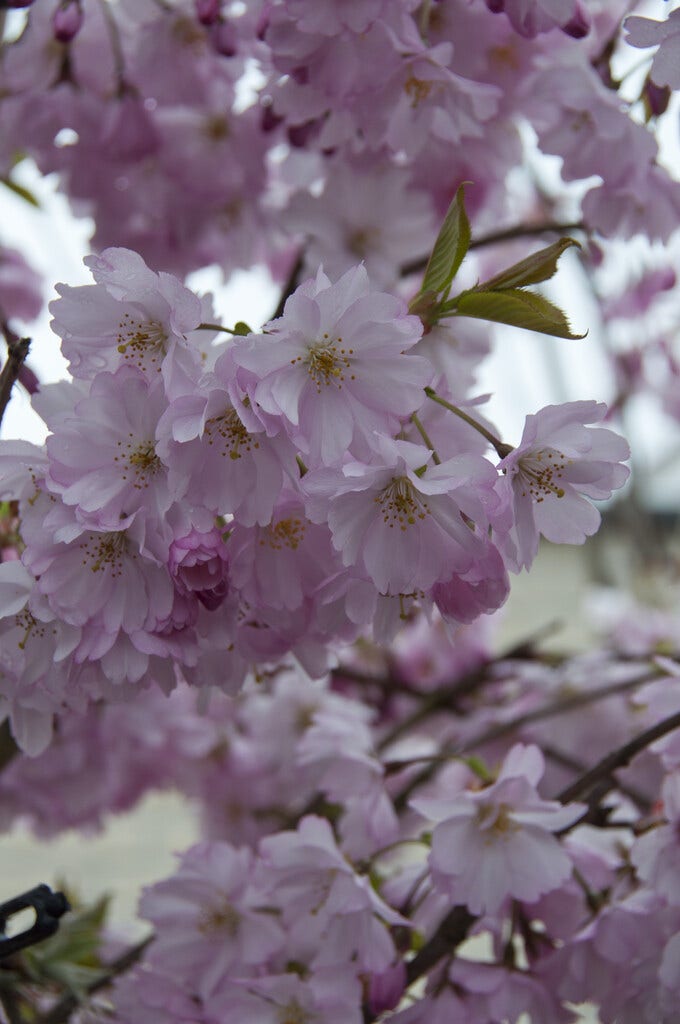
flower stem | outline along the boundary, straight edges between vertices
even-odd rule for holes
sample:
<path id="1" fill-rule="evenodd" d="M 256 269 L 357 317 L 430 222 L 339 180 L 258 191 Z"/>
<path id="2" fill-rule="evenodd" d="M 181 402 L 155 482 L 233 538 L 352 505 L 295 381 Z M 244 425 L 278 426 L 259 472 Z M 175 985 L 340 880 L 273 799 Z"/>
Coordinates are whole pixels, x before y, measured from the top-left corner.
<path id="1" fill-rule="evenodd" d="M 431 388 L 427 387 L 424 389 L 428 398 L 455 414 L 483 436 L 494 448 L 501 459 L 505 458 L 513 449 L 513 447 L 503 442 L 479 422 L 461 409 L 442 398 Z"/>
<path id="2" fill-rule="evenodd" d="M 411 414 L 411 420 L 417 429 L 425 443 L 428 449 L 432 450 L 432 457 L 435 464 L 440 465 L 441 461 L 431 440 L 425 428 L 416 413 Z"/>

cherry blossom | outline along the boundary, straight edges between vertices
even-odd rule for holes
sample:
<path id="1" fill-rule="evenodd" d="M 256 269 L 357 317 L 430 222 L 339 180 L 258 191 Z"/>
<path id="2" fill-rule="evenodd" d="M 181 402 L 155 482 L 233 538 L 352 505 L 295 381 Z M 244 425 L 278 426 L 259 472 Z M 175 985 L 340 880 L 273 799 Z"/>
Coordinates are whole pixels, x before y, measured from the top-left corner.
<path id="1" fill-rule="evenodd" d="M 509 752 L 495 783 L 476 792 L 464 791 L 451 800 L 417 800 L 412 804 L 419 812 L 438 822 L 433 832 L 430 864 L 434 885 L 457 902 L 464 902 L 473 913 L 496 912 L 508 897 L 530 901 L 562 884 L 571 874 L 572 862 L 553 834 L 576 821 L 584 813 L 581 805 L 562 807 L 554 801 L 545 801 L 538 794 L 536 788 L 543 772 L 543 758 L 538 747 L 518 744 Z"/>

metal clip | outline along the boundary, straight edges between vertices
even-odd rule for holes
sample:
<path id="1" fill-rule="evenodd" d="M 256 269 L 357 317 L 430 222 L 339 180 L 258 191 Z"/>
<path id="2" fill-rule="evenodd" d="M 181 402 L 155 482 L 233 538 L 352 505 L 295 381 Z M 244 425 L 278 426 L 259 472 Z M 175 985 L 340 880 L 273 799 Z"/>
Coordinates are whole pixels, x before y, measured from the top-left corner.
<path id="1" fill-rule="evenodd" d="M 59 919 L 71 908 L 64 894 L 60 892 L 54 892 L 45 884 L 40 884 L 32 889 L 1 904 L 0 905 L 0 960 L 11 955 L 54 934 L 59 926 Z M 19 912 L 32 907 L 36 915 L 35 921 L 31 928 L 10 937 L 3 936 L 8 919 Z"/>

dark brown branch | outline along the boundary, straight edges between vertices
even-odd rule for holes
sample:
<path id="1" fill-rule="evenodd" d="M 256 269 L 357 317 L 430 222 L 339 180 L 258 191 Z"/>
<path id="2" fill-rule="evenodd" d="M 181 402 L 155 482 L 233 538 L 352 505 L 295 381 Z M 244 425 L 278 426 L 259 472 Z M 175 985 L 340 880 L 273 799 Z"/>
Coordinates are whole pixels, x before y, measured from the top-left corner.
<path id="1" fill-rule="evenodd" d="M 282 292 L 279 302 L 271 319 L 276 319 L 282 316 L 285 304 L 288 299 L 296 289 L 300 281 L 300 278 L 304 264 L 304 257 L 302 252 L 297 258 L 291 270 L 288 278 Z"/>
<path id="2" fill-rule="evenodd" d="M 410 985 L 428 971 L 443 957 L 451 953 L 464 941 L 471 926 L 475 920 L 475 916 L 471 915 L 465 906 L 456 906 L 444 918 L 432 936 L 411 961 L 406 964 L 407 984 Z"/>
<path id="3" fill-rule="evenodd" d="M 572 231 L 581 231 L 585 230 L 583 222 L 570 222 L 564 223 L 545 222 L 533 225 L 518 225 L 487 234 L 471 240 L 469 250 L 519 239 L 539 236 L 549 233 L 564 235 Z M 424 272 L 428 262 L 429 256 L 406 264 L 401 269 L 401 277 Z"/>
<path id="4" fill-rule="evenodd" d="M 86 990 L 86 995 L 89 996 L 106 987 L 118 976 L 124 973 L 133 966 L 139 960 L 149 944 L 154 940 L 152 935 L 127 950 L 116 959 L 106 966 L 106 974 L 89 985 Z M 64 1024 L 75 1010 L 81 1005 L 81 1001 L 71 993 L 67 993 L 45 1014 L 38 1019 L 36 1024 Z"/>
<path id="5" fill-rule="evenodd" d="M 0 330 L 4 334 L 8 349 L 8 356 L 0 375 L 0 424 L 10 400 L 12 389 L 18 378 L 23 364 L 28 354 L 30 346 L 30 338 L 21 338 L 14 332 L 6 321 L 0 319 Z"/>
<path id="6" fill-rule="evenodd" d="M 655 671 L 622 683 L 617 683 L 591 691 L 571 696 L 542 707 L 490 728 L 463 744 L 447 743 L 436 758 L 422 758 L 431 762 L 414 777 L 405 788 L 395 797 L 394 804 L 397 811 L 403 810 L 411 794 L 420 786 L 431 779 L 442 763 L 469 752 L 478 747 L 513 733 L 527 725 L 555 716 L 618 694 L 627 692 L 658 678 L 659 672 Z M 407 767 L 418 759 L 412 759 L 401 765 L 397 762 L 395 767 Z"/>
<path id="7" fill-rule="evenodd" d="M 557 799 L 566 804 L 585 796 L 597 787 L 599 800 L 617 785 L 612 772 L 629 764 L 632 759 L 656 740 L 680 727 L 680 711 L 672 715 L 646 730 L 605 757 L 592 768 L 559 793 Z M 607 783 L 604 791 L 599 783 Z"/>

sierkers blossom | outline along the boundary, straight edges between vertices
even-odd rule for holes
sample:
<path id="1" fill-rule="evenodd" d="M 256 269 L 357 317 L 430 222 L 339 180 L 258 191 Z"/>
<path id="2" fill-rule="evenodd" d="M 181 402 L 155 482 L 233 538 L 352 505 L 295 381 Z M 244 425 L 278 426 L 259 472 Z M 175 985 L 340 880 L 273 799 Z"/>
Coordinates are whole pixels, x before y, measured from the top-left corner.
<path id="1" fill-rule="evenodd" d="M 418 342 L 423 329 L 419 319 L 407 314 L 405 304 L 393 296 L 372 291 L 366 270 L 361 265 L 348 271 L 333 285 L 322 271 L 304 284 L 288 299 L 282 317 L 266 325 L 265 334 L 249 336 L 233 348 L 233 361 L 249 372 L 253 385 L 247 387 L 253 401 L 269 414 L 280 416 L 290 437 L 310 457 L 313 464 L 338 462 L 347 451 L 360 456 L 371 451 L 374 432 L 389 434 L 398 430 L 401 418 L 405 418 L 423 403 L 423 388 L 430 382 L 433 372 L 425 360 L 405 352 Z"/>
<path id="2" fill-rule="evenodd" d="M 252 884 L 253 854 L 245 848 L 237 849 L 228 843 L 204 842 L 193 847 L 184 854 L 177 874 L 144 891 L 139 911 L 156 925 L 157 935 L 150 957 L 152 965 L 193 984 L 204 997 L 212 993 L 228 973 L 250 972 L 255 966 L 265 964 L 270 956 L 283 945 L 283 933 L 274 914 L 268 911 Z"/>
<path id="3" fill-rule="evenodd" d="M 471 455 L 461 455 L 437 466 L 429 466 L 424 473 L 416 473 L 428 460 L 430 452 L 411 442 L 381 440 L 373 465 L 348 461 L 341 471 L 321 471 L 304 479 L 309 516 L 316 521 L 327 521 L 336 547 L 346 566 L 355 566 L 369 577 L 381 593 L 396 595 L 428 590 L 437 580 L 448 580 L 453 573 L 466 573 L 485 548 L 485 541 L 473 524 L 484 530 L 499 504 L 495 494 L 496 473 L 485 459 Z"/>
<path id="4" fill-rule="evenodd" d="M 413 808 L 436 822 L 429 861 L 435 887 L 458 903 L 464 903 L 472 913 L 496 913 L 508 897 L 531 902 L 565 882 L 572 872 L 572 861 L 552 833 L 573 824 L 586 809 L 577 803 L 564 807 L 555 801 L 547 801 L 538 796 L 537 787 L 544 770 L 543 757 L 538 747 L 516 744 L 508 754 L 495 783 L 478 791 L 464 790 L 451 799 L 423 799 L 412 801 Z"/>
<path id="5" fill-rule="evenodd" d="M 606 499 L 625 482 L 630 472 L 622 463 L 629 455 L 628 445 L 621 437 L 608 429 L 585 425 L 604 419 L 607 406 L 590 401 L 567 403 L 561 406 L 549 406 L 527 417 L 521 441 L 498 465 L 504 475 L 499 482 L 499 492 L 507 494 L 512 504 L 515 521 L 511 536 L 516 545 L 516 561 L 518 568 L 529 567 L 536 554 L 540 535 L 553 542 L 579 544 L 597 531 L 601 515 L 588 499 Z"/>
<path id="6" fill-rule="evenodd" d="M 91 378 L 100 371 L 117 369 L 123 363 L 139 368 L 151 381 L 161 372 L 169 396 L 186 391 L 200 372 L 200 348 L 195 336 L 189 339 L 202 320 L 202 302 L 176 278 L 166 273 L 157 274 L 150 270 L 138 254 L 124 248 L 109 248 L 99 256 L 88 257 L 85 262 L 92 272 L 96 284 L 74 288 L 67 285 L 58 286 L 59 299 L 50 304 L 53 330 L 62 338 L 62 351 L 69 361 L 71 373 L 77 377 Z"/>
<path id="7" fill-rule="evenodd" d="M 647 48 L 658 44 L 659 48 L 653 60 L 650 75 L 653 81 L 660 86 L 666 85 L 672 89 L 680 89 L 680 8 L 670 12 L 665 23 L 644 17 L 634 16 L 628 17 L 623 24 L 627 33 L 626 40 L 630 45 L 639 48 Z"/>

